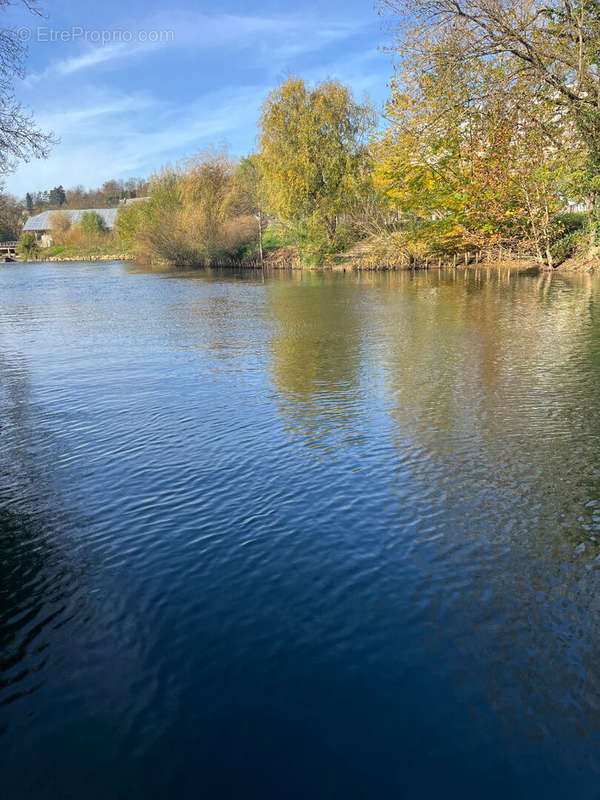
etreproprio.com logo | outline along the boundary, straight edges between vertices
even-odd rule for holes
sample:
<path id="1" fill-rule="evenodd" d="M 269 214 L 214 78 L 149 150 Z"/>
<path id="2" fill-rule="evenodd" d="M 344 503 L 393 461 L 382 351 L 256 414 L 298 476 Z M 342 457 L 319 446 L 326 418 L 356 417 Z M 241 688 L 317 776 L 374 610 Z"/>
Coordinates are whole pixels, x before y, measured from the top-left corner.
<path id="1" fill-rule="evenodd" d="M 173 42 L 175 37 L 173 30 L 166 30 L 89 29 L 79 26 L 62 29 L 57 29 L 45 26 L 30 27 L 24 26 L 17 30 L 17 36 L 21 42 L 31 42 L 53 43 L 62 42 L 85 42 L 102 45 L 126 43 L 164 43 Z"/>

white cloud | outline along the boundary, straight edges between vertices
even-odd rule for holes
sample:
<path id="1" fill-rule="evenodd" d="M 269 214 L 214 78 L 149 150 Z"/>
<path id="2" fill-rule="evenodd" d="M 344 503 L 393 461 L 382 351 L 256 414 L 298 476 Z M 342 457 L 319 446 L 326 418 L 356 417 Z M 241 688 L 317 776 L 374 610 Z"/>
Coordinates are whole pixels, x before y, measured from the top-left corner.
<path id="1" fill-rule="evenodd" d="M 41 127 L 54 130 L 61 140 L 55 147 L 49 160 L 25 164 L 7 181 L 8 189 L 17 195 L 60 183 L 67 187 L 81 183 L 89 187 L 101 184 L 110 177 L 124 177 L 147 174 L 168 162 L 177 160 L 211 144 L 233 139 L 239 131 L 248 131 L 248 120 L 255 117 L 264 94 L 262 86 L 206 94 L 184 109 L 166 102 L 160 102 L 146 95 L 114 95 L 110 98 L 102 92 L 83 108 L 62 113 L 58 109 L 38 116 Z"/>
<path id="2" fill-rule="evenodd" d="M 58 184 L 96 186 L 109 178 L 142 175 L 209 144 L 228 139 L 239 154 L 252 148 L 256 133 L 255 123 L 264 97 L 280 76 L 298 67 L 311 83 L 332 75 L 352 84 L 357 93 L 385 84 L 377 67 L 381 56 L 372 48 L 356 49 L 349 40 L 374 24 L 372 19 L 316 22 L 313 15 L 297 13 L 277 16 L 214 14 L 175 11 L 143 21 L 144 30 L 175 30 L 174 42 L 159 44 L 142 43 L 101 45 L 50 63 L 23 87 L 41 128 L 53 130 L 61 139 L 48 161 L 25 164 L 7 182 L 9 190 L 19 195 Z M 114 87 L 126 85 L 114 68 L 121 68 L 126 60 L 155 54 L 159 48 L 160 63 L 149 63 L 140 87 L 140 72 L 136 71 L 132 89 Z M 236 80 L 230 76 L 219 81 L 219 66 L 226 75 L 231 64 L 239 65 L 240 83 L 246 68 L 253 68 L 254 83 L 248 87 L 227 85 L 225 81 Z M 172 77 L 174 90 L 172 97 L 164 95 L 164 80 L 158 97 L 148 89 L 158 74 Z M 190 71 L 190 66 L 205 51 L 209 52 L 210 73 Z M 182 81 L 176 58 L 180 55 L 187 71 Z M 314 53 L 328 54 L 318 64 Z M 110 88 L 103 84 L 110 73 Z M 215 87 L 202 92 L 202 85 Z M 348 39 L 342 48 L 334 46 Z"/>
<path id="3" fill-rule="evenodd" d="M 236 53 L 246 49 L 254 61 L 271 63 L 318 51 L 334 43 L 351 37 L 365 27 L 364 21 L 360 22 L 351 20 L 333 21 L 320 20 L 318 25 L 307 15 L 296 14 L 273 16 L 214 14 L 175 11 L 168 14 L 154 16 L 137 25 L 123 26 L 133 38 L 129 43 L 98 44 L 83 50 L 80 54 L 50 63 L 43 71 L 29 75 L 25 82 L 31 86 L 51 76 L 64 76 L 103 65 L 111 66 L 126 59 L 134 59 L 161 48 L 193 49 L 203 51 L 233 47 Z M 139 41 L 139 33 L 157 32 L 165 37 L 158 41 Z"/>

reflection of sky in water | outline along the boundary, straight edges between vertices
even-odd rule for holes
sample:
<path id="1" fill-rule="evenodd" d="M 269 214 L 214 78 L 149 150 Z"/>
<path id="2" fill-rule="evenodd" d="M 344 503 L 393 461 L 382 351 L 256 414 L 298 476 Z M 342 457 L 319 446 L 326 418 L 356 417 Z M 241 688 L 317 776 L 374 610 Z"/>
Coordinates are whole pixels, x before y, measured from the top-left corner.
<path id="1" fill-rule="evenodd" d="M 592 797 L 598 778 L 598 570 L 600 566 L 599 379 L 600 330 L 595 306 L 600 284 L 594 279 L 473 274 L 154 274 L 116 265 L 14 266 L 0 271 L 0 562 L 0 738 L 7 796 L 162 796 L 202 790 L 209 796 L 308 796 L 405 796 Z"/>

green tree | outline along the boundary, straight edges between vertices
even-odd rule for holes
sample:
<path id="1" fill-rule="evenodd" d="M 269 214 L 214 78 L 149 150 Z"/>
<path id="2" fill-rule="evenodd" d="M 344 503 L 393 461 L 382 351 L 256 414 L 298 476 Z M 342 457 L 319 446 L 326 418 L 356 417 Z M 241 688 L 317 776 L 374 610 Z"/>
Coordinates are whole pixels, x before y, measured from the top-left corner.
<path id="1" fill-rule="evenodd" d="M 121 241 L 127 249 L 133 249 L 144 215 L 144 210 L 142 202 L 120 207 L 118 212 L 115 224 L 115 229 L 117 234 Z"/>
<path id="2" fill-rule="evenodd" d="M 49 201 L 51 205 L 60 207 L 66 203 L 66 194 L 62 185 L 50 189 L 49 196 Z"/>
<path id="3" fill-rule="evenodd" d="M 36 255 L 38 247 L 37 246 L 37 242 L 34 234 L 30 232 L 24 232 L 20 239 L 18 250 L 20 254 L 24 255 L 25 258 L 30 259 Z"/>
<path id="4" fill-rule="evenodd" d="M 364 146 L 375 124 L 375 112 L 368 102 L 358 103 L 349 88 L 336 81 L 328 80 L 310 90 L 301 78 L 291 77 L 269 94 L 263 106 L 260 122 L 260 161 L 262 184 L 268 206 L 294 233 L 298 242 L 306 252 L 312 251 L 318 255 L 335 246 L 339 217 L 352 207 L 361 165 L 365 152 Z"/>
<path id="5" fill-rule="evenodd" d="M 95 211 L 87 211 L 82 214 L 80 225 L 82 231 L 85 236 L 90 237 L 97 236 L 107 231 L 103 218 Z"/>

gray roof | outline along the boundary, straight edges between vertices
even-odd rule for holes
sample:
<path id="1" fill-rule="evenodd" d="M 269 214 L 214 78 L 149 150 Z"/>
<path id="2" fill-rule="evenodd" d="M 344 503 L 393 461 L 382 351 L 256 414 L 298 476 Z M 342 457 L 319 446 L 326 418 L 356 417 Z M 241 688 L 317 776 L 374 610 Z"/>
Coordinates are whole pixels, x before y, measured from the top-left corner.
<path id="1" fill-rule="evenodd" d="M 108 209 L 98 209 L 62 210 L 46 211 L 28 218 L 23 227 L 23 231 L 46 231 L 51 229 L 52 214 L 67 215 L 72 225 L 80 222 L 83 214 L 92 211 L 97 213 L 104 221 L 107 228 L 113 230 L 118 211 L 117 207 Z"/>

